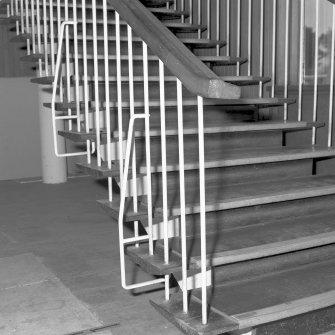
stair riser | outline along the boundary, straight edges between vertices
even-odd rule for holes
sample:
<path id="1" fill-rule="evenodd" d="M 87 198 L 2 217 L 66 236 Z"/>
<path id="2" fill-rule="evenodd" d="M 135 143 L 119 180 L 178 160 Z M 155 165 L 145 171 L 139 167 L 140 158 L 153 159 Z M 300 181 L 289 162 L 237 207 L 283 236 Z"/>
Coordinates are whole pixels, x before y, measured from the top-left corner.
<path id="1" fill-rule="evenodd" d="M 330 245 L 284 254 L 275 256 L 228 265 L 216 267 L 214 269 L 215 282 L 231 282 L 265 275 L 272 272 L 289 270 L 299 266 L 303 266 L 308 264 L 321 262 L 335 258 L 335 244 Z"/>
<path id="2" fill-rule="evenodd" d="M 218 230 L 228 229 L 247 226 L 257 224 L 265 224 L 272 221 L 281 219 L 298 217 L 304 215 L 311 215 L 329 211 L 334 208 L 335 200 L 335 195 L 329 195 L 327 196 L 317 197 L 270 204 L 234 209 L 211 213 L 207 213 L 206 217 L 207 229 L 208 232 L 215 232 Z M 189 227 L 189 232 L 199 233 L 199 215 L 190 215 L 187 219 Z"/>

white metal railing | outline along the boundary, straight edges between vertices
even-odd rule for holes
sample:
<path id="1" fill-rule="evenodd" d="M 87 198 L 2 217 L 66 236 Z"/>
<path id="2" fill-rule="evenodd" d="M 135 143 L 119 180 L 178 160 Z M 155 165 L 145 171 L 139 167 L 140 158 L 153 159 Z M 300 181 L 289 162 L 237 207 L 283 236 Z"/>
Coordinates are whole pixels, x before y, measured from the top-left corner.
<path id="1" fill-rule="evenodd" d="M 56 155 L 60 157 L 86 156 L 88 164 L 93 164 L 93 154 L 95 154 L 97 167 L 106 166 L 111 171 L 115 160 L 119 164 L 120 205 L 118 220 L 122 287 L 130 289 L 164 282 L 166 301 L 170 297 L 169 275 L 143 283 L 127 284 L 125 268 L 125 247 L 131 244 L 138 246 L 145 241 L 148 245 L 148 255 L 154 255 L 154 203 L 152 191 L 152 175 L 150 114 L 158 112 L 154 108 L 159 108 L 160 122 L 159 129 L 161 160 L 162 224 L 163 231 L 164 263 L 169 264 L 170 215 L 167 158 L 168 143 L 167 108 L 174 105 L 177 111 L 178 165 L 179 174 L 181 257 L 183 301 L 183 312 L 188 313 L 188 288 L 189 259 L 187 241 L 186 199 L 184 129 L 183 118 L 185 102 L 183 82 L 175 78 L 175 99 L 166 99 L 166 69 L 162 60 L 156 59 L 159 93 L 153 100 L 150 71 L 153 67 L 146 42 L 138 43 L 134 37 L 136 33 L 131 26 L 122 21 L 119 14 L 109 8 L 107 0 L 100 2 L 82 0 L 80 4 L 75 0 L 11 0 L 7 6 L 7 17 L 16 16 L 16 34 L 26 36 L 27 54 L 38 58 L 38 76 L 54 78 L 51 107 L 53 119 L 53 133 Z M 189 11 L 190 15 L 182 15 L 180 22 L 200 25 L 195 33 L 197 37 L 217 40 L 225 39 L 227 44 L 225 48 L 216 47 L 212 55 L 237 58 L 235 67 L 218 70 L 220 75 L 271 77 L 272 81 L 266 86 L 261 79 L 254 97 L 296 96 L 297 102 L 296 111 L 285 104 L 282 120 L 313 121 L 323 120 L 327 125 L 326 146 L 332 147 L 333 130 L 335 31 L 335 6 L 324 0 L 268 0 L 176 0 L 171 8 Z M 193 103 L 197 110 L 197 129 L 199 145 L 199 177 L 201 256 L 202 323 L 206 324 L 208 320 L 207 291 L 208 282 L 207 268 L 205 194 L 204 117 L 204 97 L 194 95 Z M 134 236 L 129 238 L 124 235 L 124 223 L 126 196 L 131 195 L 133 213 L 139 212 L 140 193 L 145 194 L 147 207 L 147 235 L 139 235 L 139 221 L 134 221 Z M 78 152 L 59 152 L 57 144 L 57 122 L 65 122 L 69 131 L 94 135 L 86 140 L 86 150 Z M 329 29 L 330 43 L 327 47 L 329 81 L 320 85 L 321 74 L 319 61 L 320 49 L 320 34 L 327 34 L 324 25 Z M 145 176 L 138 174 L 138 158 L 141 153 L 137 150 L 136 127 L 143 122 L 146 171 Z M 134 74 L 135 60 L 142 73 L 143 97 L 137 95 L 138 80 Z M 110 202 L 117 201 L 112 187 L 113 179 L 108 177 L 108 198 Z M 330 23 L 320 22 L 321 12 L 327 5 Z M 311 145 L 319 144 L 317 128 L 313 127 Z M 308 54 L 314 55 L 311 69 L 307 68 L 306 50 L 309 45 Z M 317 99 L 321 91 L 328 91 L 327 99 Z M 307 110 L 304 104 L 307 98 L 312 100 L 311 109 Z M 315 37 L 313 45 L 308 44 L 307 33 Z M 57 110 L 58 104 L 66 114 L 61 116 Z M 327 112 L 319 105 L 328 101 Z M 82 15 L 77 15 L 80 7 Z M 145 187 L 140 187 L 144 179 Z M 311 7 L 315 15 L 311 16 Z"/>

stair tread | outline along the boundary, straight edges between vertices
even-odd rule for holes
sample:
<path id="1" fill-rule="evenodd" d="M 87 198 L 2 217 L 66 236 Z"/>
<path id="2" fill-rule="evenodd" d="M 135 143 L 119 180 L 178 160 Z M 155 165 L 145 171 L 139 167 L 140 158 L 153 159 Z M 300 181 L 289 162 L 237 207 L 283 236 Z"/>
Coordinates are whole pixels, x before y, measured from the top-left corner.
<path id="1" fill-rule="evenodd" d="M 124 216 L 123 218 L 124 222 L 128 222 L 140 220 L 144 218 L 147 214 L 147 207 L 140 203 L 139 202 L 138 211 L 135 213 L 133 210 L 133 197 L 129 197 L 125 199 L 125 209 Z M 109 201 L 108 199 L 98 200 L 97 199 L 97 203 L 113 217 L 113 218 L 118 219 L 119 214 L 120 202 L 120 198 L 119 194 L 113 194 L 113 201 Z"/>
<path id="2" fill-rule="evenodd" d="M 174 0 L 141 0 L 141 1 L 145 6 L 150 7 L 160 7 L 165 5 L 168 4 L 174 3 Z"/>
<path id="3" fill-rule="evenodd" d="M 10 39 L 11 42 L 26 42 L 27 39 L 31 39 L 31 34 L 29 33 L 23 33 L 25 34 L 20 34 L 15 36 Z"/>
<path id="4" fill-rule="evenodd" d="M 265 83 L 270 82 L 271 79 L 268 77 L 246 76 L 221 76 L 220 78 L 224 81 L 240 86 L 253 85 L 261 83 L 259 82 Z M 164 76 L 164 82 L 174 82 L 177 78 L 174 76 Z M 96 79 L 93 75 L 85 77 L 83 75 L 79 77 L 83 81 L 86 77 L 86 80 L 90 81 L 94 81 Z M 134 76 L 133 78 L 134 82 L 143 82 L 145 77 L 141 76 Z M 160 79 L 159 76 L 148 76 L 148 81 L 155 81 L 159 82 Z M 117 76 L 109 76 L 109 81 L 113 83 L 117 81 Z M 129 82 L 129 76 L 121 76 L 121 82 Z M 105 77 L 100 75 L 101 76 L 97 76 L 97 80 L 103 82 L 105 81 Z M 137 60 L 141 61 L 141 58 L 136 58 L 132 60 L 138 61 Z M 157 60 L 153 58 L 152 60 Z M 129 59 L 124 59 L 127 60 Z"/>
<path id="5" fill-rule="evenodd" d="M 236 85 L 248 85 L 259 84 L 259 82 L 266 83 L 272 80 L 268 77 L 246 76 L 221 76 L 220 78 L 224 81 L 232 83 Z M 165 76 L 163 81 L 167 82 L 176 81 L 176 76 Z M 140 82 L 144 81 L 144 76 L 134 76 L 133 79 L 136 82 Z M 159 76 L 148 76 L 149 81 L 158 81 L 160 80 Z M 117 76 L 109 76 L 109 82 L 113 82 L 117 81 Z M 129 76 L 121 76 L 121 81 L 125 82 L 129 81 Z M 97 76 L 98 81 L 105 81 L 105 77 L 100 75 L 101 76 Z M 87 76 L 87 81 L 92 81 L 96 79 L 92 76 Z M 134 58 L 134 60 L 143 60 L 140 58 Z M 84 76 L 80 76 L 81 80 L 84 80 Z M 153 58 L 152 60 L 158 60 Z M 123 60 L 128 60 L 127 58 Z"/>
<path id="6" fill-rule="evenodd" d="M 21 19 L 20 16 L 15 15 L 13 16 L 8 17 L 0 18 L 0 25 L 6 25 L 15 23 L 15 21 L 19 21 Z"/>
<path id="7" fill-rule="evenodd" d="M 247 58 L 238 57 L 224 56 L 197 56 L 204 62 L 208 62 L 213 63 L 217 65 L 228 64 L 235 64 L 238 62 L 242 64 L 246 62 L 247 62 Z"/>
<path id="8" fill-rule="evenodd" d="M 295 99 L 275 98 L 243 98 L 239 99 L 204 99 L 204 101 L 210 100 L 208 101 L 213 104 L 218 104 L 223 103 L 221 104 L 227 106 L 242 105 L 246 105 L 267 106 L 279 106 L 285 104 L 285 103 L 290 104 L 295 103 Z"/>
<path id="9" fill-rule="evenodd" d="M 202 48 L 214 47 L 218 45 L 221 47 L 227 44 L 225 43 L 227 42 L 220 40 L 198 39 L 199 38 L 179 38 L 181 42 L 188 45 L 193 48 Z M 132 37 L 132 42 L 135 43 L 141 43 L 144 41 L 140 38 L 135 36 Z M 126 36 L 120 36 L 120 42 L 123 42 L 128 43 L 128 37 Z M 94 40 L 93 35 L 88 34 L 87 36 L 86 34 L 86 40 L 88 41 L 92 41 Z M 115 42 L 116 40 L 116 36 L 108 36 L 108 41 Z M 97 41 L 104 41 L 104 36 L 102 35 L 98 35 L 97 37 Z M 83 39 L 83 35 L 79 34 L 78 35 L 78 40 L 82 40 Z M 73 36 L 70 37 L 73 39 Z"/>
<path id="10" fill-rule="evenodd" d="M 270 82 L 271 80 L 271 78 L 270 77 L 250 76 L 224 76 L 220 77 L 225 81 L 240 86 L 252 85 L 259 84 L 260 82 L 264 84 Z"/>
<path id="11" fill-rule="evenodd" d="M 303 159 L 320 158 L 335 156 L 335 149 L 330 149 L 322 147 L 314 147 L 309 146 L 305 147 L 295 147 L 285 148 L 287 147 L 254 148 L 232 149 L 218 150 L 205 153 L 205 168 L 210 168 L 227 167 L 244 165 L 268 163 Z M 100 167 L 93 163 L 89 164 L 85 163 L 76 164 L 81 167 L 91 174 L 98 177 L 119 176 L 119 165 L 113 161 L 111 169 L 108 169 L 107 164 L 103 163 Z M 198 153 L 190 150 L 184 154 L 185 162 L 185 170 L 199 169 L 198 157 Z M 152 156 L 151 160 L 152 164 L 151 169 L 152 173 L 162 172 L 161 159 L 161 149 L 157 147 L 155 152 L 152 151 Z M 167 153 L 167 172 L 180 170 L 177 152 L 173 155 Z M 142 158 L 139 158 L 137 164 L 138 173 L 146 175 L 146 167 Z M 87 135 L 86 139 L 95 139 L 93 133 L 90 138 Z"/>
<path id="12" fill-rule="evenodd" d="M 212 211 L 216 211 L 280 202 L 332 194 L 335 194 L 335 175 L 319 175 L 317 176 L 300 177 L 249 183 L 228 185 L 222 188 L 216 180 L 208 180 L 206 183 L 206 202 L 205 209 L 207 212 Z M 193 183 L 189 186 L 186 179 L 186 203 L 185 214 L 200 213 L 199 192 L 194 186 Z M 180 215 L 180 199 L 179 188 L 172 184 L 168 186 L 168 215 L 172 217 Z M 156 211 L 160 213 L 163 209 L 162 202 L 162 195 L 153 195 L 153 205 Z M 141 200 L 146 203 L 146 197 Z"/>
<path id="13" fill-rule="evenodd" d="M 270 274 L 252 279 L 247 279 L 227 284 L 222 284 L 216 283 L 215 287 L 208 291 L 210 295 L 209 300 L 213 309 L 226 315 L 229 315 L 239 322 L 239 328 L 245 328 L 278 320 L 330 306 L 335 304 L 335 284 L 334 280 L 335 272 L 335 261 L 331 260 L 320 263 L 315 263 L 280 272 Z M 200 291 L 196 289 L 193 293 L 196 297 L 200 297 Z"/>
<path id="14" fill-rule="evenodd" d="M 285 253 L 303 250 L 335 243 L 334 211 L 325 213 L 279 220 L 271 222 L 262 222 L 250 226 L 221 230 L 207 234 L 206 239 L 207 260 L 208 266 L 217 266 L 277 255 Z M 181 269 L 181 251 L 180 238 L 176 237 L 169 242 L 170 256 L 170 261 L 168 265 L 164 263 L 163 241 L 158 242 L 155 251 L 154 256 L 149 256 L 147 244 L 142 244 L 139 248 L 133 247 L 128 248 L 128 254 L 135 263 L 140 265 L 148 272 L 155 275 L 162 275 L 172 273 L 179 273 Z M 187 236 L 188 257 L 190 257 L 190 267 L 196 269 L 201 268 L 201 243 L 200 236 Z"/>
<path id="15" fill-rule="evenodd" d="M 282 146 L 278 147 L 266 147 L 244 148 L 223 149 L 215 147 L 205 151 L 205 168 L 223 167 L 245 165 L 295 160 L 313 158 L 335 156 L 335 149 L 331 148 L 327 148 L 320 146 L 309 146 L 285 147 Z M 198 153 L 191 150 L 186 150 L 184 155 L 185 165 L 185 170 L 194 169 L 199 167 L 198 159 Z M 179 161 L 178 152 L 167 152 L 167 171 L 179 171 Z M 152 158 L 152 172 L 162 172 L 161 159 L 161 152 L 159 147 L 152 150 L 151 160 Z M 139 166 L 139 173 L 146 173 L 146 166 Z"/>
<path id="16" fill-rule="evenodd" d="M 227 123 L 224 125 L 217 125 L 217 120 L 211 120 L 205 123 L 204 132 L 206 134 L 253 131 L 280 130 L 288 130 L 310 129 L 314 126 L 321 127 L 325 125 L 320 122 L 313 123 L 303 122 L 281 121 L 262 121 Z M 93 129 L 88 132 L 83 131 L 79 132 L 74 130 L 70 131 L 58 131 L 59 135 L 76 142 L 82 142 L 88 140 L 94 140 L 96 137 L 96 133 Z M 198 134 L 197 120 L 191 120 L 184 123 L 184 135 Z M 166 125 L 166 136 L 175 136 L 179 133 L 176 127 L 176 120 L 168 119 Z M 150 128 L 150 136 L 161 136 L 161 131 L 160 126 L 151 121 Z M 135 138 L 141 138 L 145 136 L 145 132 L 143 128 L 137 127 L 134 133 Z M 106 129 L 102 128 L 100 130 L 102 139 L 105 139 L 106 135 Z M 112 138 L 118 139 L 119 133 L 118 131 L 112 131 Z M 127 134 L 124 131 L 121 137 L 126 138 Z"/>
<path id="17" fill-rule="evenodd" d="M 183 16 L 186 17 L 190 14 L 186 11 L 177 10 L 168 8 L 149 8 L 149 9 L 153 14 L 157 16 L 161 19 L 177 19 Z"/>
<path id="18" fill-rule="evenodd" d="M 213 40 L 202 38 L 180 38 L 181 41 L 185 44 L 193 48 L 208 48 L 215 47 L 217 46 L 222 47 L 226 45 L 226 41 L 220 40 Z"/>
<path id="19" fill-rule="evenodd" d="M 45 85 L 52 85 L 54 80 L 54 76 L 43 76 L 45 77 L 40 77 L 32 78 L 30 81 L 33 83 Z"/>
<path id="20" fill-rule="evenodd" d="M 294 103 L 296 99 L 272 98 L 259 98 L 231 99 L 225 99 L 204 99 L 204 106 L 238 106 L 253 105 L 259 107 L 259 108 L 272 106 L 281 106 L 285 104 L 285 103 L 290 104 Z M 76 102 L 72 101 L 73 102 L 62 102 L 56 103 L 56 111 L 63 111 L 76 108 Z M 197 106 L 198 102 L 197 99 L 189 99 L 185 98 L 187 99 L 183 99 L 183 106 Z M 177 100 L 171 99 L 165 101 L 165 107 L 173 107 L 177 106 Z M 149 107 L 160 107 L 160 101 L 156 100 L 149 100 Z M 134 101 L 134 108 L 144 108 L 144 102 L 142 101 Z M 122 102 L 123 108 L 129 108 L 130 106 L 129 102 L 125 98 Z M 118 107 L 118 102 L 114 101 L 110 101 L 110 108 Z M 89 103 L 90 109 L 94 109 L 94 102 L 90 101 Z M 50 108 L 52 104 L 48 103 L 44 103 L 44 107 Z M 40 78 L 34 78 L 32 82 L 37 82 L 42 81 Z M 100 104 L 100 109 L 103 109 L 105 107 L 105 103 Z M 83 108 L 84 103 L 80 101 L 80 104 Z"/>
<path id="21" fill-rule="evenodd" d="M 208 26 L 195 24 L 176 22 L 164 22 L 165 26 L 171 30 L 176 33 L 181 32 L 195 32 L 200 31 L 198 30 L 204 31 L 208 28 L 206 27 Z"/>
<path id="22" fill-rule="evenodd" d="M 110 169 L 106 163 L 101 164 L 101 166 L 98 166 L 97 162 L 92 161 L 91 163 L 85 163 L 87 162 L 81 163 L 76 163 L 76 165 L 90 175 L 98 178 L 109 177 L 117 177 L 120 175 L 119 170 L 119 165 L 117 161 L 112 161 Z"/>
<path id="23" fill-rule="evenodd" d="M 234 65 L 239 62 L 239 63 L 243 64 L 243 63 L 247 62 L 247 58 L 236 57 L 224 56 L 199 56 L 199 57 L 203 62 L 210 63 L 213 65 Z M 141 55 L 133 55 L 133 60 L 136 61 L 143 61 L 143 56 Z M 148 60 L 151 61 L 158 61 L 159 59 L 157 56 L 153 55 L 148 55 Z M 124 61 L 128 61 L 129 57 L 126 55 L 121 55 L 121 60 Z M 88 60 L 92 60 L 93 58 L 93 54 L 88 54 L 86 55 Z M 112 60 L 116 60 L 116 56 L 114 55 L 109 55 L 108 59 Z M 99 60 L 103 60 L 105 59 L 103 55 L 98 55 L 97 59 Z M 83 55 L 79 53 L 78 57 L 79 59 L 83 59 Z"/>
<path id="24" fill-rule="evenodd" d="M 325 245 L 335 242 L 334 212 L 305 216 L 267 222 L 261 222 L 258 224 L 239 228 L 222 230 L 206 235 L 208 256 L 208 260 L 212 266 L 214 266 L 264 257 Z M 200 267 L 200 236 L 189 236 L 187 244 L 193 246 L 190 255 L 194 263 Z M 181 252 L 177 237 L 174 245 L 174 251 Z"/>
<path id="25" fill-rule="evenodd" d="M 222 125 L 218 124 L 217 120 L 206 120 L 204 126 L 204 133 L 219 133 L 240 132 L 255 131 L 278 130 L 287 130 L 309 129 L 313 127 L 323 127 L 325 123 L 319 122 L 313 123 L 293 121 L 250 121 L 232 122 L 228 122 Z M 198 129 L 197 120 L 188 120 L 184 122 L 184 134 L 198 134 Z M 176 124 L 177 120 L 169 118 L 166 119 L 166 135 L 168 136 L 177 135 L 178 133 Z M 160 120 L 151 120 L 150 125 L 150 136 L 157 136 L 161 135 L 160 123 L 156 124 Z M 145 137 L 144 125 L 140 128 L 138 124 L 134 132 L 135 137 Z M 113 136 L 118 138 L 118 131 L 114 131 Z M 122 136 L 126 136 L 126 132 L 124 132 Z"/>
<path id="26" fill-rule="evenodd" d="M 222 313 L 218 313 L 212 309 L 208 316 L 208 323 L 205 325 L 202 324 L 202 319 L 201 304 L 193 298 L 189 303 L 189 309 L 188 313 L 182 313 L 183 307 L 182 297 L 179 295 L 172 295 L 171 300 L 160 302 L 150 301 L 154 308 L 176 326 L 186 334 L 191 335 L 215 335 L 224 334 L 228 331 L 238 330 L 238 322 L 232 318 Z"/>

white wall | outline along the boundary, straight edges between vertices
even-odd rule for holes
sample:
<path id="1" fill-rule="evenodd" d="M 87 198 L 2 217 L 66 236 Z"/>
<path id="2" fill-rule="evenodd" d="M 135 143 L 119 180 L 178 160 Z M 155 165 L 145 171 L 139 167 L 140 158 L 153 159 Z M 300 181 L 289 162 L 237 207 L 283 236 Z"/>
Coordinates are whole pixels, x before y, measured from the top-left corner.
<path id="1" fill-rule="evenodd" d="M 40 147 L 38 99 L 37 89 L 36 85 L 30 83 L 30 78 L 15 77 L 17 78 L 0 78 L 0 180 L 4 180 L 20 178 L 36 177 L 41 176 L 41 160 Z"/>

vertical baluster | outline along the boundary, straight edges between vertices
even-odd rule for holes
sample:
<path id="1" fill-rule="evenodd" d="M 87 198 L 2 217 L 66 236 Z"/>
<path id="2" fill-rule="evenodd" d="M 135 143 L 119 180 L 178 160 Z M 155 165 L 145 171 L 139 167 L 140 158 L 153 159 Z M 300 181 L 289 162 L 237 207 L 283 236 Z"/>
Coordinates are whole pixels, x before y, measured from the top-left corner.
<path id="1" fill-rule="evenodd" d="M 272 99 L 275 95 L 276 75 L 276 56 L 277 36 L 277 0 L 273 0 L 273 11 L 272 18 L 273 22 L 272 31 L 272 74 L 271 95 Z"/>
<path id="2" fill-rule="evenodd" d="M 200 225 L 201 247 L 201 276 L 202 308 L 202 323 L 207 325 L 207 259 L 206 236 L 206 223 L 205 200 L 205 166 L 204 131 L 203 108 L 203 98 L 198 95 L 198 129 L 199 151 L 199 183 L 200 205 Z"/>
<path id="3" fill-rule="evenodd" d="M 284 98 L 288 98 L 288 72 L 289 52 L 289 30 L 290 26 L 289 21 L 289 17 L 290 9 L 289 11 L 290 5 L 290 0 L 286 0 L 285 21 L 285 63 L 284 68 L 285 66 L 284 73 Z M 288 115 L 288 106 L 286 102 L 284 105 L 284 119 L 286 122 Z"/>
<path id="4" fill-rule="evenodd" d="M 260 15 L 260 54 L 259 73 L 260 77 L 264 76 L 263 75 L 264 67 L 264 0 L 261 0 Z M 262 81 L 260 81 L 259 86 L 259 97 L 261 98 L 263 95 L 263 85 Z"/>
<path id="5" fill-rule="evenodd" d="M 26 18 L 26 33 L 29 34 L 30 34 L 29 17 L 29 5 L 28 0 L 25 0 L 25 4 Z M 27 42 L 27 54 L 30 55 L 31 51 L 30 40 L 28 37 Z"/>
<path id="6" fill-rule="evenodd" d="M 299 86 L 298 107 L 298 121 L 302 120 L 302 92 L 304 76 L 304 40 L 305 34 L 304 36 L 305 22 L 305 0 L 301 0 L 300 3 L 300 33 L 299 54 Z"/>
<path id="7" fill-rule="evenodd" d="M 7 17 L 9 18 L 11 16 L 10 5 L 7 5 Z"/>
<path id="8" fill-rule="evenodd" d="M 54 23 L 53 4 L 53 0 L 50 0 L 49 6 L 50 5 L 49 11 L 50 15 L 49 19 L 50 25 L 50 52 L 51 68 L 51 72 L 53 76 L 55 73 L 55 43 L 54 38 L 55 40 L 54 31 Z M 68 51 L 68 27 L 66 31 L 67 33 L 67 53 Z M 76 30 L 76 25 L 74 25 L 74 30 Z"/>
<path id="9" fill-rule="evenodd" d="M 69 41 L 69 26 L 67 25 L 65 29 L 65 55 L 66 61 L 65 59 L 66 65 L 66 99 L 68 103 L 71 101 L 71 93 L 70 80 L 71 76 L 70 71 L 70 55 L 69 50 L 70 46 Z M 68 5 L 68 0 L 65 0 L 65 21 L 69 21 L 68 11 L 69 3 Z M 72 119 L 69 118 L 68 124 L 69 126 L 69 130 L 72 130 Z M 68 111 L 68 115 L 71 115 L 72 113 L 71 109 L 69 107 Z M 53 0 L 50 0 L 50 5 L 52 1 Z M 50 41 L 51 39 L 51 33 L 50 35 Z"/>
<path id="10" fill-rule="evenodd" d="M 76 111 L 77 119 L 77 131 L 80 132 L 81 128 L 80 104 L 79 83 L 79 71 L 78 50 L 78 38 L 77 17 L 77 0 L 73 0 L 73 22 L 74 20 L 73 31 L 74 35 L 73 36 L 74 60 L 74 69 L 75 91 Z M 52 27 L 54 25 L 53 21 L 52 23 Z"/>
<path id="11" fill-rule="evenodd" d="M 237 46 L 236 53 L 237 57 L 240 57 L 241 51 L 241 0 L 237 0 L 237 39 Z M 241 75 L 240 74 L 240 62 L 237 62 L 236 71 L 237 76 Z"/>
<path id="12" fill-rule="evenodd" d="M 226 40 L 227 44 L 226 49 L 226 55 L 229 56 L 230 54 L 230 0 L 226 0 Z"/>
<path id="13" fill-rule="evenodd" d="M 198 25 L 201 25 L 202 23 L 202 9 L 201 0 L 198 0 L 197 6 L 198 18 Z M 200 28 L 198 31 L 198 37 L 200 40 L 202 33 L 201 29 Z"/>
<path id="14" fill-rule="evenodd" d="M 61 11 L 60 0 L 57 0 L 57 23 L 58 39 L 58 43 L 60 38 L 61 21 Z"/>
<path id="15" fill-rule="evenodd" d="M 190 24 L 193 24 L 194 20 L 193 19 L 194 12 L 193 14 L 193 0 L 189 0 L 189 10 L 190 16 L 189 20 Z"/>
<path id="16" fill-rule="evenodd" d="M 220 40 L 220 21 L 221 23 L 220 16 L 220 1 L 222 0 L 217 0 L 216 3 L 216 34 L 217 40 Z M 216 55 L 219 56 L 220 54 L 220 48 L 219 44 L 216 48 Z"/>
<path id="17" fill-rule="evenodd" d="M 97 19 L 96 15 L 97 13 L 96 4 L 96 0 L 92 0 L 92 13 L 93 35 L 93 60 L 94 66 L 93 64 L 94 70 L 94 94 L 95 116 L 96 139 L 97 161 L 97 165 L 100 167 L 102 163 L 101 154 L 101 148 L 100 115 L 100 108 L 99 85 L 99 74 L 98 57 L 97 34 Z"/>
<path id="18" fill-rule="evenodd" d="M 85 121 L 85 129 L 86 133 L 90 133 L 89 112 L 89 96 L 88 79 L 88 75 L 87 52 L 87 45 L 86 34 L 87 36 L 86 28 L 87 30 L 86 23 L 86 0 L 82 0 L 82 34 L 83 38 L 82 42 L 83 66 L 83 75 L 84 73 L 83 80 L 84 107 Z M 91 145 L 91 141 L 87 139 L 86 143 L 87 151 L 87 161 L 89 165 L 91 162 L 91 153 L 90 149 Z"/>
<path id="19" fill-rule="evenodd" d="M 36 49 L 35 30 L 35 1 L 33 0 L 31 0 L 31 35 L 32 49 L 32 53 L 34 54 L 36 53 Z"/>
<path id="20" fill-rule="evenodd" d="M 48 0 L 42 0 L 43 2 L 43 33 L 44 51 L 44 65 L 45 71 L 44 75 L 47 76 L 49 75 L 49 68 L 48 49 L 48 31 L 47 14 L 47 10 L 46 1 Z M 60 34 L 60 29 L 59 32 Z"/>
<path id="21" fill-rule="evenodd" d="M 168 227 L 168 215 L 167 182 L 167 168 L 166 145 L 166 125 L 165 102 L 165 97 L 164 66 L 163 62 L 159 59 L 159 65 L 160 105 L 161 144 L 162 162 L 162 184 L 163 206 L 163 219 L 164 241 L 164 260 L 165 264 L 169 264 L 169 250 Z M 165 299 L 169 301 L 169 276 L 165 276 Z"/>
<path id="22" fill-rule="evenodd" d="M 211 39 L 211 29 L 212 31 L 211 22 L 211 1 L 209 0 L 207 0 L 207 8 L 206 12 L 207 16 L 207 39 Z"/>
<path id="23" fill-rule="evenodd" d="M 41 27 L 40 8 L 40 0 L 36 0 L 37 14 L 36 12 L 37 28 L 37 47 L 38 53 L 40 56 L 42 51 L 41 48 Z M 40 78 L 42 75 L 42 60 L 39 56 L 38 63 L 38 71 Z"/>
<path id="24" fill-rule="evenodd" d="M 19 0 L 15 0 L 15 16 L 18 17 L 19 13 Z M 16 21 L 16 34 L 19 35 L 20 31 L 19 22 L 21 21 L 17 20 Z"/>
<path id="25" fill-rule="evenodd" d="M 146 178 L 147 176 L 147 193 L 148 215 L 148 224 L 149 246 L 149 251 L 150 255 L 153 255 L 153 225 L 152 218 L 153 220 L 152 203 L 152 196 L 151 173 L 151 156 L 150 149 L 151 151 L 150 140 L 150 130 L 149 115 L 150 117 L 149 110 L 149 86 L 148 63 L 148 49 L 147 44 L 143 41 L 143 66 L 144 88 L 144 111 L 146 116 L 145 121 L 145 131 L 146 161 L 147 173 Z"/>
<path id="26" fill-rule="evenodd" d="M 58 38 L 57 40 L 58 44 L 60 43 L 61 35 L 60 36 L 61 26 L 61 7 L 60 0 L 57 0 L 57 24 Z M 59 84 L 60 94 L 59 93 L 60 98 L 60 102 L 64 100 L 64 94 L 63 79 L 62 77 Z M 61 71 L 61 76 L 63 77 L 63 68 Z"/>
<path id="27" fill-rule="evenodd" d="M 10 5 L 10 16 L 14 16 L 14 0 L 11 0 Z"/>
<path id="28" fill-rule="evenodd" d="M 21 34 L 24 34 L 25 30 L 24 21 L 25 23 L 24 18 L 24 5 L 23 0 L 20 0 L 20 9 L 21 25 Z"/>
<path id="29" fill-rule="evenodd" d="M 121 64 L 121 56 L 120 33 L 120 18 L 119 14 L 115 11 L 115 20 L 116 42 L 116 50 L 117 84 L 117 93 L 118 115 L 118 147 L 119 155 L 118 160 L 119 158 L 120 174 L 120 178 L 122 181 L 123 175 L 123 130 L 122 107 L 122 99 Z"/>
<path id="30" fill-rule="evenodd" d="M 251 76 L 252 56 L 252 0 L 248 0 L 248 71 L 248 76 Z"/>
<path id="31" fill-rule="evenodd" d="M 128 48 L 128 61 L 129 83 L 129 94 L 130 112 L 130 116 L 133 116 L 135 114 L 134 99 L 134 80 L 133 57 L 133 42 L 132 44 L 133 36 L 131 27 L 127 24 Z M 137 172 L 136 159 L 136 148 L 135 139 L 133 136 L 132 146 L 133 150 L 132 155 L 132 187 L 133 205 L 133 209 L 135 213 L 138 211 L 137 182 L 137 175 L 136 170 Z M 138 221 L 134 221 L 134 236 L 137 237 L 139 233 L 138 228 Z M 140 244 L 136 244 L 137 248 Z"/>
<path id="32" fill-rule="evenodd" d="M 19 1 L 17 0 L 15 0 L 15 16 L 18 16 L 19 14 Z"/>
<path id="33" fill-rule="evenodd" d="M 181 0 L 181 11 L 184 11 L 185 9 L 185 0 Z M 181 22 L 184 23 L 185 21 L 185 17 L 183 14 L 181 17 Z"/>
<path id="34" fill-rule="evenodd" d="M 331 52 L 331 59 L 330 80 L 330 92 L 329 111 L 328 132 L 328 147 L 332 147 L 332 139 L 333 119 L 333 115 L 334 85 L 334 68 L 335 46 L 335 7 L 333 4 L 332 9 L 332 31 Z"/>
<path id="35" fill-rule="evenodd" d="M 183 312 L 188 314 L 188 305 L 187 264 L 187 256 L 186 233 L 186 216 L 185 209 L 186 205 L 185 194 L 185 182 L 184 159 L 184 141 L 183 137 L 184 133 L 183 124 L 183 107 L 182 88 L 182 84 L 178 78 L 177 81 L 177 96 L 178 128 L 178 138 L 179 160 L 179 170 L 180 192 L 180 205 L 181 213 L 180 217 L 181 229 L 181 239 L 182 261 L 182 280 L 183 302 Z"/>
<path id="36" fill-rule="evenodd" d="M 110 100 L 109 67 L 109 60 L 108 37 L 108 21 L 107 4 L 107 0 L 103 0 L 103 25 L 104 35 L 103 33 L 104 39 L 104 63 L 105 97 L 105 115 L 106 137 L 107 141 L 106 148 L 107 152 L 106 155 L 107 161 L 107 165 L 108 169 L 112 169 L 111 152 L 111 129 L 110 106 Z M 112 182 L 112 178 L 110 176 L 108 179 L 108 198 L 110 202 L 113 200 Z"/>
<path id="37" fill-rule="evenodd" d="M 315 43 L 314 64 L 314 89 L 313 108 L 313 122 L 317 122 L 317 114 L 318 92 L 318 60 L 319 38 L 319 11 L 320 1 L 316 0 L 315 5 L 316 3 L 316 20 L 315 25 L 316 23 L 315 34 Z M 316 127 L 313 127 L 312 138 L 312 145 L 316 145 Z"/>

